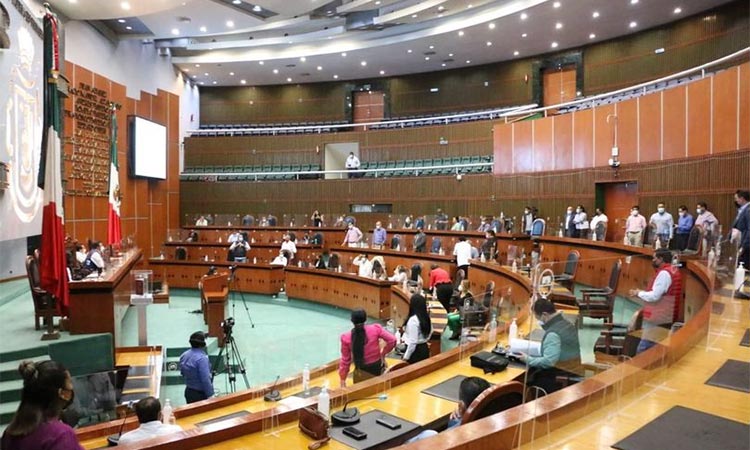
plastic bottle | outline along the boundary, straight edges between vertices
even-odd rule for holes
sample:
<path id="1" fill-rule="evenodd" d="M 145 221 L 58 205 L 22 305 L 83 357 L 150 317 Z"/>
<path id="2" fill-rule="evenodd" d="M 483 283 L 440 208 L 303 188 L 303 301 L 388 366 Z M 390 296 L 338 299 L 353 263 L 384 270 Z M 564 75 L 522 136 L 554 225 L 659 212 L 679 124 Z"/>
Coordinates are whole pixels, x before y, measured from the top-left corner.
<path id="1" fill-rule="evenodd" d="M 514 259 L 512 263 L 511 269 L 513 273 L 517 273 L 518 269 L 517 263 L 515 259 Z"/>
<path id="2" fill-rule="evenodd" d="M 257 264 L 257 257 L 253 257 L 253 264 Z"/>
<path id="3" fill-rule="evenodd" d="M 492 313 L 492 317 L 489 326 L 489 334 L 488 338 L 489 342 L 493 343 L 496 342 L 497 332 L 497 324 L 496 315 Z"/>
<path id="4" fill-rule="evenodd" d="M 166 399 L 164 407 L 162 409 L 162 422 L 167 425 L 175 424 L 175 418 L 173 412 L 173 408 L 170 399 Z"/>
<path id="5" fill-rule="evenodd" d="M 401 337 L 401 333 L 397 328 L 394 335 L 395 335 L 396 340 L 396 345 L 400 344 L 402 336 Z"/>
<path id="6" fill-rule="evenodd" d="M 708 253 L 707 260 L 708 267 L 709 269 L 713 269 L 714 264 L 716 257 L 715 251 L 712 247 Z"/>
<path id="7" fill-rule="evenodd" d="M 328 386 L 327 381 L 323 386 L 320 393 L 318 397 L 318 411 L 322 413 L 328 419 L 330 412 L 330 399 L 328 391 Z"/>
<path id="8" fill-rule="evenodd" d="M 745 278 L 745 273 L 746 271 L 744 267 L 744 263 L 740 262 L 735 272 L 734 279 L 734 286 L 735 290 L 739 290 L 741 288 Z"/>
<path id="9" fill-rule="evenodd" d="M 512 322 L 509 328 L 509 342 L 515 339 L 517 339 L 518 335 L 518 327 L 517 323 L 516 318 L 513 318 Z"/>
<path id="10" fill-rule="evenodd" d="M 386 331 L 387 331 L 392 334 L 395 333 L 395 322 L 392 320 L 394 319 L 389 319 L 386 324 L 386 328 L 385 326 Z"/>
<path id="11" fill-rule="evenodd" d="M 304 367 L 302 374 L 302 382 L 304 392 L 309 390 L 310 376 L 310 371 L 309 364 L 305 364 Z"/>

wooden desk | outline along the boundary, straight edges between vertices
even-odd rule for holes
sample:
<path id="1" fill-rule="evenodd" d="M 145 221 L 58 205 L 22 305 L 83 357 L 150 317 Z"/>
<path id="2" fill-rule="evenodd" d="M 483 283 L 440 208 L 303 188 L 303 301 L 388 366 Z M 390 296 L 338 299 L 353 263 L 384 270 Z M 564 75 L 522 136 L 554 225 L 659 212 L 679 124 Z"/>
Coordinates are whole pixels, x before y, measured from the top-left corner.
<path id="1" fill-rule="evenodd" d="M 214 262 L 227 262 L 228 249 L 230 245 L 228 243 L 210 242 L 173 242 L 165 242 L 163 245 L 165 259 L 174 259 L 175 255 L 175 250 L 179 247 L 185 247 L 188 261 L 205 261 L 205 257 Z M 278 255 L 281 248 L 281 243 L 257 243 L 250 243 L 251 248 L 247 253 L 247 259 L 252 262 L 255 257 L 258 264 L 268 264 Z M 294 261 L 305 261 L 313 264 L 317 257 L 322 251 L 322 247 L 308 244 L 298 244 Z"/>
<path id="2" fill-rule="evenodd" d="M 141 250 L 135 249 L 122 256 L 119 266 L 107 269 L 100 278 L 69 282 L 70 302 L 70 326 L 69 330 L 71 334 L 98 333 L 112 333 L 116 348 L 121 346 L 121 322 L 130 304 L 131 287 L 130 282 L 130 272 L 143 256 Z"/>
<path id="3" fill-rule="evenodd" d="M 166 281 L 173 288 L 186 288 L 197 289 L 199 282 L 212 265 L 221 271 L 229 272 L 230 263 L 224 262 L 181 261 L 166 259 L 152 258 L 148 260 L 156 280 Z M 277 294 L 283 286 L 284 280 L 284 268 L 280 266 L 274 266 L 263 264 L 241 263 L 231 263 L 237 267 L 233 284 L 229 287 L 231 291 L 237 291 L 262 294 Z"/>
<path id="4" fill-rule="evenodd" d="M 421 275 L 425 282 L 425 287 L 427 287 L 429 278 L 430 265 L 434 263 L 449 272 L 453 278 L 456 272 L 455 259 L 452 255 L 441 255 L 426 253 L 419 253 L 389 250 L 382 250 L 367 248 L 356 248 L 336 246 L 328 248 L 330 253 L 336 253 L 340 255 L 340 261 L 343 271 L 356 273 L 358 269 L 352 262 L 359 254 L 367 254 L 369 259 L 375 256 L 382 256 L 385 261 L 387 273 L 390 276 L 397 265 L 402 265 L 409 269 L 413 265 L 418 263 L 422 265 L 422 273 Z"/>

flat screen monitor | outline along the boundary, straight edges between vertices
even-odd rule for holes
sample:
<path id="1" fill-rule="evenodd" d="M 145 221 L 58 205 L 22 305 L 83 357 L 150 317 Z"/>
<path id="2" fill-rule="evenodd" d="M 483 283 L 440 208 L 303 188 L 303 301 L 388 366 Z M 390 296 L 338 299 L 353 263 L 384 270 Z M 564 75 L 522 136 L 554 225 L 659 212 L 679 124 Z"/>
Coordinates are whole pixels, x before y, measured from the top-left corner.
<path id="1" fill-rule="evenodd" d="M 129 116 L 129 138 L 130 176 L 165 180 L 167 176 L 167 132 L 166 127 L 155 122 L 136 116 Z"/>

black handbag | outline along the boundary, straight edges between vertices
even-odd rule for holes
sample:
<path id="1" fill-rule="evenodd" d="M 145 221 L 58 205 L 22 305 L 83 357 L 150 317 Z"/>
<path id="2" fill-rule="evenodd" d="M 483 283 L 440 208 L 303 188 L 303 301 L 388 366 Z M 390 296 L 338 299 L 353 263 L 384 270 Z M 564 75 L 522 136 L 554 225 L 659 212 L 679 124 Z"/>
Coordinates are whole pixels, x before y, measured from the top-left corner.
<path id="1" fill-rule="evenodd" d="M 504 356 L 485 351 L 482 351 L 470 356 L 471 366 L 483 369 L 484 374 L 500 372 L 506 369 L 510 361 Z"/>

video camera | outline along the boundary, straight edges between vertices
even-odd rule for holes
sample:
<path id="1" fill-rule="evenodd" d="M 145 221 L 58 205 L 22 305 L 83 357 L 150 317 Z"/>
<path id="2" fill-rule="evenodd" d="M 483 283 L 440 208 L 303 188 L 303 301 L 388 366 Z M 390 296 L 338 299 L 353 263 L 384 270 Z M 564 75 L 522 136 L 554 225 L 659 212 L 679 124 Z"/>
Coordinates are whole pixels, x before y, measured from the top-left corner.
<path id="1" fill-rule="evenodd" d="M 229 336 L 231 335 L 233 330 L 233 326 L 235 325 L 235 321 L 231 316 L 220 323 L 220 326 L 225 336 Z"/>

